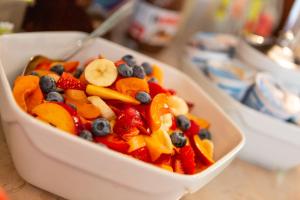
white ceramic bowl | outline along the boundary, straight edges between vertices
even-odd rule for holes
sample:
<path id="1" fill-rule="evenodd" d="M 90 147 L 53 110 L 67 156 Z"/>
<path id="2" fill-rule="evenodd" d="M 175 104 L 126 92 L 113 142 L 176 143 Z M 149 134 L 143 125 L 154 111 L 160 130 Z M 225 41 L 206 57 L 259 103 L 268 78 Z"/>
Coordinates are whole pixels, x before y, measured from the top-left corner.
<path id="1" fill-rule="evenodd" d="M 300 163 L 299 151 L 300 152 L 300 127 L 275 118 L 257 111 L 238 102 L 222 91 L 214 85 L 211 82 L 195 65 L 188 60 L 184 58 L 184 71 L 199 84 L 238 125 L 246 136 L 247 142 L 245 146 L 240 153 L 239 156 L 243 159 L 253 163 L 258 164 L 266 168 L 274 170 L 286 170 L 298 166 Z"/>
<path id="2" fill-rule="evenodd" d="M 194 192 L 202 187 L 221 172 L 232 160 L 244 144 L 244 137 L 228 117 L 206 94 L 200 87 L 184 74 L 165 64 L 102 39 L 97 39 L 74 58 L 83 61 L 100 53 L 109 59 L 116 60 L 125 54 L 133 54 L 139 62 L 146 61 L 160 65 L 165 73 L 165 82 L 166 86 L 177 90 L 179 94 L 187 100 L 195 103 L 195 113 L 209 120 L 212 125 L 213 142 L 215 143 L 215 158 L 217 162 L 203 172 L 193 175 L 182 175 L 169 172 L 148 164 L 75 137 L 36 120 L 21 110 L 14 101 L 11 90 L 11 86 L 17 75 L 21 73 L 22 69 L 30 57 L 37 54 L 46 55 L 53 58 L 57 57 L 63 53 L 67 45 L 84 36 L 84 33 L 71 32 L 41 33 L 13 34 L 0 37 L 0 75 L 1 79 L 0 90 L 0 98 L 1 114 L 6 138 L 16 169 L 25 180 L 34 185 L 68 199 L 82 200 L 111 199 L 167 200 L 178 199 L 185 194 Z"/>

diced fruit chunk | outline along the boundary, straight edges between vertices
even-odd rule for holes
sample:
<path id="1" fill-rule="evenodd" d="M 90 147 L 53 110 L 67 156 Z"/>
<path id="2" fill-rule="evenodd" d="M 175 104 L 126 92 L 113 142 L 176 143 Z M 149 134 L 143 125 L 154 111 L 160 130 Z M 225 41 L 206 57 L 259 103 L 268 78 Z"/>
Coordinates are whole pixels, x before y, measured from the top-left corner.
<path id="1" fill-rule="evenodd" d="M 116 90 L 123 94 L 128 95 L 134 97 L 136 97 L 135 96 L 137 92 L 142 91 L 149 93 L 149 89 L 148 84 L 146 81 L 147 80 L 131 77 L 133 78 L 125 78 L 121 79 L 116 82 Z"/>
<path id="2" fill-rule="evenodd" d="M 67 97 L 72 99 L 73 100 L 84 103 L 87 103 L 88 102 L 87 97 L 84 91 L 83 90 L 71 89 L 66 89 L 68 90 L 64 90 L 66 91 L 64 92 Z"/>
<path id="3" fill-rule="evenodd" d="M 151 77 L 155 77 L 158 81 L 158 82 L 161 86 L 163 83 L 163 75 L 164 77 L 162 69 L 156 65 L 153 65 L 153 71 L 151 75 L 149 76 Z"/>
<path id="4" fill-rule="evenodd" d="M 37 87 L 33 92 L 33 93 L 29 95 L 26 99 L 26 103 L 28 111 L 29 112 L 31 112 L 33 108 L 42 103 L 43 103 L 44 97 L 42 92 L 40 88 L 41 87 Z"/>
<path id="5" fill-rule="evenodd" d="M 186 174 L 194 174 L 195 172 L 196 163 L 195 162 L 195 155 L 194 151 L 192 147 L 188 145 L 186 145 L 186 146 L 180 149 L 179 154 L 179 158 L 181 162 L 183 169 Z"/>
<path id="6" fill-rule="evenodd" d="M 131 137 L 128 141 L 128 143 L 130 146 L 129 150 L 128 151 L 128 152 L 132 152 L 145 146 L 146 146 L 145 140 L 143 135 L 139 135 Z"/>
<path id="7" fill-rule="evenodd" d="M 131 152 L 130 153 L 129 155 L 133 156 L 135 158 L 143 161 L 146 162 L 150 163 L 151 161 L 151 160 L 148 148 L 147 147 L 144 147 L 137 149 Z"/>
<path id="8" fill-rule="evenodd" d="M 168 97 L 168 103 L 167 103 L 170 108 L 172 112 L 175 116 L 180 115 L 184 115 L 188 113 L 189 109 L 187 104 L 186 101 L 179 97 L 174 95 Z"/>
<path id="9" fill-rule="evenodd" d="M 95 137 L 95 141 L 99 143 L 101 143 L 105 145 L 109 148 L 119 152 L 126 153 L 127 153 L 129 148 L 129 144 L 125 143 L 127 142 L 123 140 L 117 136 L 113 134 L 109 134 L 108 136 L 101 137 Z"/>
<path id="10" fill-rule="evenodd" d="M 167 104 L 167 97 L 169 97 L 165 94 L 161 93 L 159 94 L 157 94 L 153 99 L 150 106 L 150 110 L 151 126 L 152 131 L 154 131 L 158 130 L 161 126 L 161 116 L 170 112 L 168 107 Z"/>
<path id="11" fill-rule="evenodd" d="M 139 104 L 141 103 L 134 98 L 130 96 L 126 95 L 123 94 L 112 89 L 101 87 L 100 86 L 88 85 L 86 89 L 86 93 L 90 95 L 98 96 L 104 99 L 108 99 L 117 100 L 127 103 L 135 104 Z"/>
<path id="12" fill-rule="evenodd" d="M 193 141 L 195 146 L 197 150 L 197 154 L 201 159 L 202 162 L 204 162 L 204 164 L 210 165 L 214 163 L 213 156 L 213 143 L 209 140 L 201 140 L 199 136 L 198 135 L 194 135 L 193 137 Z"/>
<path id="13" fill-rule="evenodd" d="M 28 76 L 19 76 L 15 81 L 13 90 L 13 94 L 17 103 L 24 111 L 28 111 L 27 105 L 26 101 L 28 97 L 34 93 L 39 87 L 39 77 L 31 75 L 26 75 Z"/>
<path id="14" fill-rule="evenodd" d="M 116 118 L 116 116 L 113 110 L 107 105 L 105 101 L 103 101 L 100 97 L 96 96 L 91 96 L 87 98 L 88 100 L 89 101 L 100 110 L 102 117 L 103 117 L 110 120 Z"/>
<path id="15" fill-rule="evenodd" d="M 76 133 L 75 126 L 73 119 L 70 113 L 63 107 L 58 104 L 54 103 L 43 103 L 33 108 L 32 113 L 38 117 L 40 119 L 60 129 L 70 133 L 75 134 Z"/>
<path id="16" fill-rule="evenodd" d="M 164 131 L 160 130 L 153 132 L 151 136 L 145 136 L 145 141 L 151 157 L 152 161 L 156 161 L 162 154 L 172 154 L 173 152 L 173 147 L 169 134 Z"/>
<path id="17" fill-rule="evenodd" d="M 78 114 L 83 117 L 87 119 L 94 119 L 100 116 L 101 115 L 101 111 L 95 106 L 92 104 L 88 102 L 83 102 L 71 99 L 67 95 L 65 99 L 66 103 L 71 104 L 76 106 Z"/>

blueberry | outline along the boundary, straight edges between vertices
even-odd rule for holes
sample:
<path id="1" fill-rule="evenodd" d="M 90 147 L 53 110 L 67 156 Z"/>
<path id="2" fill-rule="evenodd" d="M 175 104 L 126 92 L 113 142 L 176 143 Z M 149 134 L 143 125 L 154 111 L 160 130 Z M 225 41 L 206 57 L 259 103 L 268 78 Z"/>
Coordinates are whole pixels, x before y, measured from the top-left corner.
<path id="1" fill-rule="evenodd" d="M 83 130 L 79 133 L 79 137 L 89 141 L 93 141 L 93 136 L 91 132 L 87 130 Z"/>
<path id="2" fill-rule="evenodd" d="M 151 102 L 151 96 L 147 93 L 143 91 L 139 91 L 138 93 L 137 91 L 135 98 L 140 102 L 143 104 L 147 104 Z"/>
<path id="3" fill-rule="evenodd" d="M 139 66 L 134 66 L 133 69 L 133 76 L 139 78 L 143 79 L 146 75 L 144 70 L 143 67 Z"/>
<path id="4" fill-rule="evenodd" d="M 172 142 L 175 147 L 184 147 L 186 145 L 187 141 L 186 137 L 184 135 L 181 131 L 176 131 L 174 132 L 170 135 L 170 137 Z"/>
<path id="5" fill-rule="evenodd" d="M 158 83 L 158 81 L 155 77 L 151 77 L 148 81 L 150 83 L 151 82 Z"/>
<path id="6" fill-rule="evenodd" d="M 103 118 L 99 118 L 95 120 L 94 120 L 92 124 L 92 132 L 94 136 L 105 136 L 109 134 L 110 132 L 111 134 L 111 127 L 109 121 Z"/>
<path id="7" fill-rule="evenodd" d="M 55 80 L 51 77 L 47 76 L 42 76 L 40 79 L 39 83 L 40 87 L 44 94 L 45 92 L 46 94 L 53 91 L 56 91 L 56 84 Z"/>
<path id="8" fill-rule="evenodd" d="M 64 98 L 60 93 L 56 92 L 49 92 L 46 97 L 47 102 L 48 101 L 57 102 L 64 102 Z"/>
<path id="9" fill-rule="evenodd" d="M 73 76 L 76 78 L 80 78 L 81 74 L 83 73 L 83 69 L 81 68 L 77 68 L 74 73 Z"/>
<path id="10" fill-rule="evenodd" d="M 131 77 L 133 75 L 133 71 L 132 67 L 130 67 L 126 64 L 121 64 L 120 66 L 119 64 L 118 71 L 118 72 L 121 76 L 126 77 Z"/>
<path id="11" fill-rule="evenodd" d="M 198 135 L 202 140 L 205 139 L 211 140 L 212 136 L 211 138 L 211 133 L 206 129 L 201 129 L 198 134 Z"/>
<path id="12" fill-rule="evenodd" d="M 29 74 L 31 75 L 40 77 L 39 76 L 39 75 L 36 71 L 33 71 Z"/>
<path id="13" fill-rule="evenodd" d="M 143 62 L 145 63 L 142 63 L 142 67 L 143 67 L 146 74 L 147 75 L 148 75 L 152 74 L 153 70 L 152 66 L 147 62 Z"/>
<path id="14" fill-rule="evenodd" d="M 122 60 L 126 62 L 127 64 L 128 65 L 132 67 L 132 66 L 136 65 L 136 62 L 133 56 L 128 54 L 128 55 L 123 56 L 122 59 Z"/>
<path id="15" fill-rule="evenodd" d="M 58 75 L 62 75 L 63 71 L 64 73 L 64 69 L 63 65 L 59 64 L 57 64 L 53 66 L 50 68 L 50 71 L 52 71 L 58 74 Z"/>
<path id="16" fill-rule="evenodd" d="M 176 118 L 176 123 L 178 127 L 179 128 L 183 131 L 185 131 L 189 129 L 191 125 L 190 121 L 186 116 L 182 115 L 178 115 Z"/>

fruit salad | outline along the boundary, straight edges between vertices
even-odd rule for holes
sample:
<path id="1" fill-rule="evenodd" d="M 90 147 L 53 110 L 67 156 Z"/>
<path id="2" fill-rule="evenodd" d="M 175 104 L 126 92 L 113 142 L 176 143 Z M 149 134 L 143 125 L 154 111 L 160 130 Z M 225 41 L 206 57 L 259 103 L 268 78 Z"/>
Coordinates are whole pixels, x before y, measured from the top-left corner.
<path id="1" fill-rule="evenodd" d="M 17 77 L 14 83 L 13 94 L 18 105 L 26 112 L 38 120 L 55 127 L 70 134 L 91 142 L 101 144 L 104 148 L 108 148 L 172 172 L 183 174 L 193 174 L 203 170 L 214 163 L 213 154 L 214 146 L 211 139 L 210 126 L 209 122 L 190 113 L 193 105 L 177 95 L 175 90 L 165 88 L 163 84 L 164 78 L 162 69 L 156 65 L 146 62 L 138 63 L 132 55 L 126 55 L 115 62 L 100 56 L 89 60 L 82 64 L 76 61 L 60 62 L 43 58 L 37 60 L 31 70 L 24 75 Z"/>

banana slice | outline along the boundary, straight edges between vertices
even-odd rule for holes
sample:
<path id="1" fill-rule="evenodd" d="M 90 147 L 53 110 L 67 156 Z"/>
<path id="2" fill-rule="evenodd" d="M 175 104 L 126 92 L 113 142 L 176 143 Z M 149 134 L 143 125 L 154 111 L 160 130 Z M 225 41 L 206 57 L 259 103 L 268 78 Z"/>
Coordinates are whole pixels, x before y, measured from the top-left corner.
<path id="1" fill-rule="evenodd" d="M 118 74 L 117 69 L 113 62 L 109 60 L 105 59 L 96 59 L 93 61 L 86 67 L 84 72 L 85 78 L 88 82 L 94 85 L 99 86 L 106 87 L 111 85 L 117 78 Z"/>
<path id="2" fill-rule="evenodd" d="M 170 126 L 171 128 L 173 122 L 172 119 L 172 114 L 168 113 L 169 114 L 165 114 L 160 117 L 161 121 L 161 125 L 160 129 L 167 132 L 168 130 L 169 132 Z"/>
<path id="3" fill-rule="evenodd" d="M 101 113 L 102 117 L 103 117 L 109 120 L 115 119 L 116 116 L 112 109 L 99 97 L 97 96 L 91 96 L 87 98 L 88 100 L 89 101 L 101 111 Z"/>
<path id="4" fill-rule="evenodd" d="M 169 96 L 167 101 L 168 101 L 167 103 L 172 112 L 175 116 L 180 115 L 184 115 L 188 113 L 189 109 L 187 103 L 181 98 L 177 96 L 173 95 L 174 96 Z"/>

